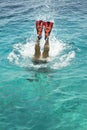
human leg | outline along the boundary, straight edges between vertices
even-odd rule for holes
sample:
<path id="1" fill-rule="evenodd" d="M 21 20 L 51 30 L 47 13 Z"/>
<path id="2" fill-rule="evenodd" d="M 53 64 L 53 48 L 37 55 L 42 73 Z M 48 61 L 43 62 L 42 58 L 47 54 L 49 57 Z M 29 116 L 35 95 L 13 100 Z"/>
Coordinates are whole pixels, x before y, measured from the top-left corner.
<path id="1" fill-rule="evenodd" d="M 49 44 L 49 36 L 53 26 L 53 23 L 51 22 L 44 22 L 45 29 L 44 27 L 45 35 L 45 40 L 44 49 L 42 55 L 43 58 L 45 58 L 49 57 L 49 47 L 50 49 Z"/>
<path id="2" fill-rule="evenodd" d="M 42 55 L 43 58 L 45 58 L 49 57 L 49 39 L 48 37 L 45 41 L 44 48 Z"/>
<path id="3" fill-rule="evenodd" d="M 43 22 L 42 20 L 38 20 L 40 21 L 36 21 L 36 26 L 37 34 L 37 38 L 35 46 L 35 52 L 34 57 L 35 59 L 39 59 L 41 55 L 40 46 L 40 40 L 42 36 Z"/>
<path id="4" fill-rule="evenodd" d="M 40 41 L 37 37 L 37 40 L 35 46 L 35 51 L 34 58 L 36 59 L 40 58 L 41 54 L 40 47 Z"/>

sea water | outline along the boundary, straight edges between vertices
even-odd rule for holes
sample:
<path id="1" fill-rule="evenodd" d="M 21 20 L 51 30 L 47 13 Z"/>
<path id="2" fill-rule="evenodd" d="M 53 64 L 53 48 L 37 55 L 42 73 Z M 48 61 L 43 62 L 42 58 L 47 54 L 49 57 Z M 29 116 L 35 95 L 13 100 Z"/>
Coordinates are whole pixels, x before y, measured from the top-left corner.
<path id="1" fill-rule="evenodd" d="M 14 0 L 0 0 L 0 130 L 87 130 L 87 1 L 85 0 L 30 0 Z M 36 65 L 32 63 L 32 57 L 34 54 L 34 48 L 36 41 L 36 29 L 35 24 L 36 20 L 53 21 L 54 23 L 52 31 L 49 38 L 50 43 L 49 62 L 46 64 L 38 64 Z M 43 51 L 44 42 L 44 30 L 42 36 L 40 45 L 41 47 L 41 51 Z"/>

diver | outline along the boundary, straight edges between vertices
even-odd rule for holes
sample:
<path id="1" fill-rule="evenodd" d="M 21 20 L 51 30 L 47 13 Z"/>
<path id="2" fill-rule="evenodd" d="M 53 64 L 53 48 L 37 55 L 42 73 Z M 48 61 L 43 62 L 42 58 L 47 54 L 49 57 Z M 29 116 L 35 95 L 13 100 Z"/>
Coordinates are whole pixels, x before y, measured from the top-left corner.
<path id="1" fill-rule="evenodd" d="M 49 49 L 50 51 L 49 44 L 49 36 L 53 26 L 53 22 L 47 22 L 40 20 L 41 21 L 36 21 L 36 26 L 37 34 L 37 38 L 35 46 L 35 51 L 34 55 L 33 60 L 36 61 L 36 62 L 42 60 L 40 59 L 45 59 L 49 57 Z M 44 49 L 42 53 L 41 55 L 40 45 L 40 41 L 42 37 L 42 31 L 44 27 L 45 36 L 45 40 Z"/>

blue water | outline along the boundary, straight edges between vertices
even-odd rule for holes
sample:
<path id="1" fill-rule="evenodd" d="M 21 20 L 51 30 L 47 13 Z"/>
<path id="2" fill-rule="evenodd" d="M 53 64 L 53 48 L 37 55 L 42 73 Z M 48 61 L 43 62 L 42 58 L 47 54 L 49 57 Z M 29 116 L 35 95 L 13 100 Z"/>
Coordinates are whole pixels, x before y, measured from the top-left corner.
<path id="1" fill-rule="evenodd" d="M 87 130 L 87 1 L 85 0 L 37 0 L 38 1 L 32 0 L 0 0 L 0 130 Z M 40 19 L 49 21 L 53 21 L 54 23 L 53 29 L 50 36 L 50 61 L 46 64 L 34 65 L 31 60 L 34 53 L 34 47 L 36 40 L 36 34 L 35 21 Z M 43 51 L 44 39 L 44 32 L 43 37 L 41 41 L 41 48 Z"/>

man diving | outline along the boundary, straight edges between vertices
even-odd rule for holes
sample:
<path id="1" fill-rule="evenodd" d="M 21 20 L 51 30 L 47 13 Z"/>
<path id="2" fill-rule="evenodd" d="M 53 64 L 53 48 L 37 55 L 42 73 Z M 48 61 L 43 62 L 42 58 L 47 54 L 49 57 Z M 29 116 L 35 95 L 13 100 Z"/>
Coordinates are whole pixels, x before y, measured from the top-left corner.
<path id="1" fill-rule="evenodd" d="M 42 60 L 40 59 L 45 59 L 49 57 L 49 36 L 53 26 L 53 22 L 45 22 L 41 20 L 40 21 L 36 21 L 36 26 L 37 34 L 37 38 L 35 46 L 35 51 L 33 59 L 33 61 L 38 63 Z M 40 41 L 42 37 L 42 31 L 44 27 L 45 36 L 45 40 L 44 49 L 42 53 L 41 55 L 40 46 Z"/>

